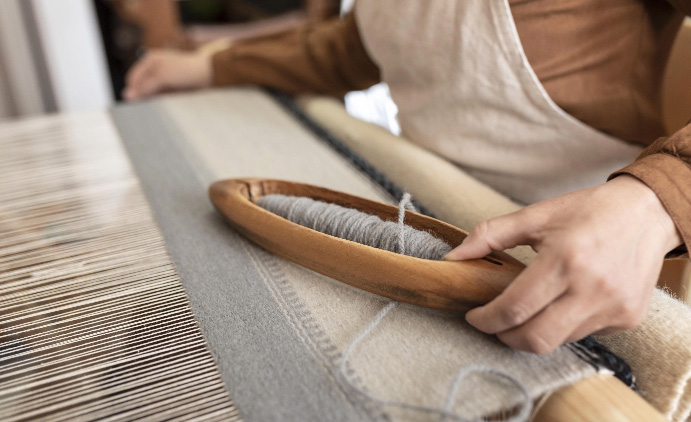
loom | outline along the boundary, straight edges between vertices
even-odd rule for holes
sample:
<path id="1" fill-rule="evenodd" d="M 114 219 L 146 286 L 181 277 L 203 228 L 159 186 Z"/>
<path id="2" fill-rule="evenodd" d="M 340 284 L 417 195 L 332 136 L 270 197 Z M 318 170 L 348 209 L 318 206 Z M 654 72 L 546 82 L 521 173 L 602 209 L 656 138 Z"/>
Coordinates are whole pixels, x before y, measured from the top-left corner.
<path id="1" fill-rule="evenodd" d="M 408 414 L 376 405 L 333 382 L 347 344 L 389 302 L 267 253 L 277 235 L 284 235 L 286 254 L 294 257 L 325 252 L 309 242 L 342 249 L 373 270 L 343 266 L 343 260 L 314 260 L 327 271 L 358 271 L 381 276 L 381 267 L 370 262 L 373 255 L 389 266 L 396 262 L 436 265 L 442 275 L 452 268 L 468 274 L 491 273 L 490 281 L 467 277 L 477 289 L 474 294 L 458 289 L 455 303 L 444 302 L 441 289 L 413 299 L 428 307 L 435 300 L 442 311 L 414 306 L 400 306 L 353 352 L 347 370 L 348 379 L 379 397 L 417 405 L 442 406 L 457 368 L 484 364 L 519 377 L 534 398 L 545 397 L 536 408 L 535 420 L 556 420 L 589 413 L 591 419 L 658 420 L 646 404 L 610 375 L 623 360 L 604 351 L 594 340 L 568 345 L 545 357 L 517 353 L 465 326 L 455 311 L 490 300 L 513 276 L 509 268 L 523 265 L 502 254 L 469 263 L 437 262 L 399 255 L 310 231 L 256 206 L 255 200 L 270 191 L 319 198 L 307 184 L 326 186 L 343 206 L 348 191 L 365 210 L 393 220 L 397 210 L 392 205 L 404 185 L 430 212 L 455 226 L 409 211 L 404 221 L 438 233 L 452 246 L 458 244 L 473 221 L 516 209 L 516 205 L 472 181 L 455 167 L 415 146 L 348 119 L 332 102 L 300 102 L 331 129 L 324 132 L 286 98 L 249 89 L 171 96 L 98 113 L 33 118 L 0 124 L 0 337 L 0 414 L 4 420 L 262 420 L 410 420 Z M 686 334 L 687 306 L 662 298 L 642 329 L 623 334 L 623 346 L 608 342 L 634 366 L 640 392 L 658 409 L 677 421 L 686 416 L 687 349 L 673 346 Z M 460 390 L 454 412 L 476 418 L 510 408 L 515 399 L 482 383 Z M 228 226 L 208 201 L 206 189 L 215 180 L 240 178 L 242 183 L 219 185 L 219 196 L 235 195 L 232 216 L 248 218 L 247 225 L 268 244 L 264 250 Z M 383 291 L 382 277 L 372 277 L 378 293 L 401 298 L 401 291 Z M 409 298 L 430 272 L 410 278 Z M 674 336 L 657 335 L 672 317 L 676 322 Z M 296 252 L 288 250 L 303 234 L 308 244 Z M 670 359 L 649 355 L 660 346 Z M 463 195 L 442 195 L 461 186 Z M 278 178 L 302 183 L 266 182 Z"/>
<path id="2" fill-rule="evenodd" d="M 353 286 L 391 299 L 421 306 L 454 311 L 463 311 L 488 302 L 499 294 L 524 268 L 522 264 L 504 253 L 493 252 L 488 258 L 461 262 L 434 261 L 402 255 L 394 251 L 395 245 L 385 250 L 314 230 L 308 225 L 316 225 L 315 220 L 290 212 L 290 206 L 277 206 L 275 197 L 288 195 L 288 204 L 307 198 L 324 204 L 358 211 L 363 214 L 356 219 L 373 215 L 385 221 L 397 221 L 399 211 L 397 207 L 376 202 L 315 186 L 276 180 L 250 179 L 234 179 L 216 182 L 209 187 L 209 195 L 214 205 L 236 230 L 267 250 L 305 267 Z M 593 384 L 589 379 L 551 398 L 545 408 L 553 409 L 544 421 L 569 420 L 567 408 L 576 397 L 595 404 L 603 396 L 614 394 L 618 396 L 617 401 L 602 406 L 593 420 L 598 421 L 605 414 L 618 413 L 630 420 L 650 421 L 661 420 L 659 415 L 634 393 L 612 376 L 605 376 Z M 406 210 L 405 223 L 417 230 L 429 233 L 453 247 L 458 245 L 469 233 L 432 218 Z M 269 210 L 280 210 L 281 214 L 275 214 Z"/>

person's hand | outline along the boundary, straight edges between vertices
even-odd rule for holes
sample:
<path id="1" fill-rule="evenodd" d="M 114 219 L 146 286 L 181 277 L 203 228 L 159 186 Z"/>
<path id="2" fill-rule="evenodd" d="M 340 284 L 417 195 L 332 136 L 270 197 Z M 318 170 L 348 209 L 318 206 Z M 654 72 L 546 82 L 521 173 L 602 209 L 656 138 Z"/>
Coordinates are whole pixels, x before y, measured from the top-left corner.
<path id="1" fill-rule="evenodd" d="M 212 78 L 211 57 L 201 52 L 187 52 L 163 50 L 153 50 L 140 59 L 129 71 L 126 80 L 126 87 L 122 94 L 125 100 L 132 101 L 146 98 L 162 92 L 205 88 L 211 86 Z"/>
<path id="2" fill-rule="evenodd" d="M 494 250 L 498 251 L 525 244 L 531 245 L 538 254 L 534 261 L 494 300 L 467 313 L 466 320 L 480 331 L 496 335 L 504 343 L 516 349 L 542 354 L 550 352 L 563 343 L 575 341 L 593 333 L 610 333 L 635 327 L 642 322 L 666 253 L 682 243 L 672 220 L 653 191 L 632 176 L 620 176 L 605 184 L 540 202 L 513 213 L 479 223 L 461 245 L 445 256 L 446 260 L 463 260 L 483 257 Z"/>

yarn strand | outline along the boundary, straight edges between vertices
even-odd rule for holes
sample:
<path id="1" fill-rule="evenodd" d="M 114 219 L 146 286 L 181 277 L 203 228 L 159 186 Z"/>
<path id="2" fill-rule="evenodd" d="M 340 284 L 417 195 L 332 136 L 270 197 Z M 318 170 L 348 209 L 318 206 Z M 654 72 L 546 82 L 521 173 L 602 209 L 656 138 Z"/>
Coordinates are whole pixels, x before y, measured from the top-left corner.
<path id="1" fill-rule="evenodd" d="M 446 253 L 438 254 L 450 246 L 428 233 L 416 230 L 404 223 L 406 209 L 415 211 L 410 194 L 406 192 L 399 203 L 397 223 L 386 222 L 376 217 L 354 210 L 305 198 L 300 198 L 281 195 L 268 195 L 259 199 L 258 204 L 264 208 L 299 224 L 340 237 L 407 255 L 416 256 L 423 254 L 431 259 L 441 259 Z M 480 374 L 507 381 L 517 389 L 523 397 L 519 411 L 504 422 L 522 422 L 528 420 L 532 410 L 532 400 L 525 386 L 513 377 L 501 371 L 485 366 L 471 365 L 460 369 L 454 379 L 443 408 L 431 407 L 381 399 L 374 396 L 352 382 L 347 375 L 348 363 L 351 355 L 359 343 L 371 333 L 392 310 L 398 307 L 399 302 L 390 301 L 378 312 L 369 324 L 354 337 L 346 347 L 338 368 L 339 375 L 338 379 L 343 381 L 342 385 L 366 399 L 384 406 L 424 413 L 438 415 L 441 421 L 452 420 L 462 422 L 483 422 L 483 419 L 469 419 L 457 414 L 452 411 L 459 390 L 464 381 L 472 374 Z M 423 247 L 426 242 L 434 244 L 431 252 Z M 411 235 L 415 242 L 410 246 Z"/>
<path id="2" fill-rule="evenodd" d="M 398 228 L 399 250 L 399 254 L 405 254 L 405 237 L 406 233 L 404 221 L 405 217 L 405 213 L 406 209 L 411 209 L 409 210 L 415 211 L 415 207 L 413 206 L 411 200 L 412 200 L 411 193 L 405 192 L 399 204 L 398 213 Z"/>

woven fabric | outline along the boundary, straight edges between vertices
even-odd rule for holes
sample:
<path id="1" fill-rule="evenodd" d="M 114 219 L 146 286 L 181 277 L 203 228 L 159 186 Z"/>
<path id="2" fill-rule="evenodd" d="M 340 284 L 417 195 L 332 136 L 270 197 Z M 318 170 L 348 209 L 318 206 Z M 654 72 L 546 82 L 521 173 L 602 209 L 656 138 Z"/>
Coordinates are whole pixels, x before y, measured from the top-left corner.
<path id="1" fill-rule="evenodd" d="M 662 290 L 657 289 L 654 293 L 645 319 L 642 325 L 632 330 L 606 336 L 597 336 L 598 340 L 614 351 L 631 365 L 636 375 L 640 393 L 669 419 L 676 421 L 691 421 L 691 307 L 671 297 Z"/>
<path id="2" fill-rule="evenodd" d="M 242 239 L 223 223 L 203 197 L 207 185 L 214 179 L 232 177 L 280 178 L 315 184 L 374 199 L 392 202 L 385 192 L 290 118 L 275 102 L 262 93 L 249 89 L 167 97 L 152 103 L 121 107 L 113 115 L 139 174 L 147 188 L 147 194 L 191 298 L 191 302 L 210 347 L 215 354 L 233 398 L 247 420 L 327 420 L 410 418 L 405 412 L 381 407 L 356 395 L 337 380 L 336 365 L 345 346 L 363 329 L 387 301 L 334 281 L 276 257 Z M 489 365 L 517 377 L 535 397 L 593 374 L 594 369 L 565 348 L 543 357 L 511 350 L 466 325 L 460 316 L 405 305 L 394 310 L 352 355 L 350 379 L 381 399 L 442 407 L 456 371 L 468 364 Z M 462 387 L 455 410 L 470 417 L 494 413 L 511 407 L 518 401 L 515 392 L 480 378 Z"/>
<path id="3" fill-rule="evenodd" d="M 444 159 L 378 127 L 350 117 L 338 102 L 328 98 L 306 96 L 297 101 L 304 111 L 396 182 L 407 189 L 440 218 L 467 229 L 479 221 L 517 210 L 520 206 L 483 184 L 476 181 Z M 668 418 L 679 422 L 691 418 L 691 308 L 658 289 L 654 293 L 646 319 L 640 327 L 618 334 L 597 337 L 597 339 L 630 364 L 637 379 L 637 383 L 642 395 Z M 529 263 L 536 255 L 529 247 L 519 247 L 507 252 L 525 263 Z"/>

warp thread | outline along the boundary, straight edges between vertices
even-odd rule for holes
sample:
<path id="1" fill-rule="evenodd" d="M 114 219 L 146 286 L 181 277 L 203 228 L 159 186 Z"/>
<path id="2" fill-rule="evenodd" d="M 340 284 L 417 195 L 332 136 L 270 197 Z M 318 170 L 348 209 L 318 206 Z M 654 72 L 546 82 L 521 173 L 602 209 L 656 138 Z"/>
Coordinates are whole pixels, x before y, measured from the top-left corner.
<path id="1" fill-rule="evenodd" d="M 413 228 L 404 224 L 406 209 L 415 211 L 410 194 L 406 192 L 399 203 L 397 223 L 382 220 L 378 217 L 356 210 L 307 198 L 282 195 L 265 195 L 256 202 L 260 206 L 291 221 L 324 233 L 402 254 L 430 259 L 442 259 L 451 249 L 449 245 L 428 233 Z M 513 384 L 524 399 L 519 408 L 506 422 L 520 422 L 528 420 L 532 411 L 532 402 L 530 394 L 522 383 L 511 376 L 494 368 L 478 365 L 469 365 L 459 370 L 448 393 L 444 408 L 415 405 L 378 398 L 351 382 L 347 375 L 347 368 L 349 359 L 356 346 L 376 328 L 390 311 L 398 307 L 400 302 L 390 301 L 361 332 L 356 335 L 346 347 L 339 365 L 339 377 L 345 381 L 345 386 L 365 398 L 381 405 L 429 414 L 437 414 L 443 421 L 448 419 L 464 422 L 483 422 L 484 420 L 471 420 L 452 412 L 456 396 L 464 380 L 473 374 L 489 376 Z"/>

